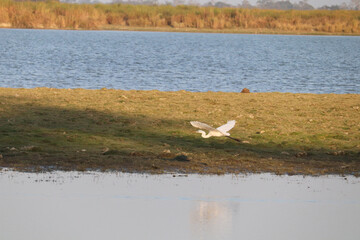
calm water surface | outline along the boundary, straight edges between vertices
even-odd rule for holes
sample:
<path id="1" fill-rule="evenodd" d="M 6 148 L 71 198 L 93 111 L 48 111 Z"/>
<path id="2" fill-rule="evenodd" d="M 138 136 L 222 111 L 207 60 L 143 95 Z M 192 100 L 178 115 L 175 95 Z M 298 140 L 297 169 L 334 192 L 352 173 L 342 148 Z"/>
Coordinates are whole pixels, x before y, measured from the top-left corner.
<path id="1" fill-rule="evenodd" d="M 336 93 L 360 93 L 360 37 L 256 35 L 178 33 L 140 32 L 98 31 L 27 30 L 11 29 L 0 29 L 0 87 L 25 87 L 83 88 L 92 89 L 105 88 L 146 90 L 153 89 L 163 90 L 216 91 L 240 91 L 244 86 L 255 92 L 279 91 L 283 92 Z"/>
<path id="2" fill-rule="evenodd" d="M 268 174 L 245 175 L 205 176 L 193 175 L 183 176 L 167 174 L 163 175 L 151 175 L 91 172 L 87 173 L 72 172 L 34 173 L 23 173 L 8 171 L 0 171 L 0 239 L 68 240 L 77 239 L 105 239 L 109 240 L 116 239 L 192 240 L 205 239 L 247 239 L 294 240 L 299 239 L 354 240 L 360 237 L 360 179 L 350 176 L 343 177 L 335 176 L 309 177 L 295 176 L 276 176 Z"/>

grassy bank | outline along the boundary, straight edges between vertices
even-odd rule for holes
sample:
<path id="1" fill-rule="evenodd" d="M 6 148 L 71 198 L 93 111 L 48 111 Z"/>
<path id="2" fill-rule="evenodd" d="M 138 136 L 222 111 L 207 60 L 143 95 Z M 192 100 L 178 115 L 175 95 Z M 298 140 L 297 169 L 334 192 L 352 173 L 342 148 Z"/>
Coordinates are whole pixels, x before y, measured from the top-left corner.
<path id="1" fill-rule="evenodd" d="M 197 93 L 181 91 L 176 92 L 68 89 L 50 89 L 46 88 L 22 89 L 0 88 L 0 166 L 39 170 L 50 166 L 59 169 L 113 169 L 131 172 L 135 171 L 158 172 L 168 171 L 210 173 L 265 172 L 297 174 L 313 174 L 342 173 L 358 175 L 360 171 L 360 94 L 301 94 L 279 93 L 252 93 L 248 94 L 215 92 Z M 233 137 L 240 138 L 243 142 L 239 143 L 226 138 L 215 138 L 203 139 L 188 122 L 192 120 L 202 121 L 215 126 L 221 125 L 232 118 L 238 122 L 231 132 Z"/>
<path id="2" fill-rule="evenodd" d="M 224 32 L 243 33 L 275 33 L 298 34 L 337 34 L 360 35 L 360 11 L 340 10 L 336 11 L 320 10 L 271 10 L 203 7 L 191 6 L 170 6 L 164 5 L 152 6 L 114 4 L 72 4 L 56 2 L 14 2 L 10 0 L 0 0 L 0 27 L 17 28 L 78 29 L 101 29 L 122 30 L 126 29 L 135 30 L 170 31 Z"/>

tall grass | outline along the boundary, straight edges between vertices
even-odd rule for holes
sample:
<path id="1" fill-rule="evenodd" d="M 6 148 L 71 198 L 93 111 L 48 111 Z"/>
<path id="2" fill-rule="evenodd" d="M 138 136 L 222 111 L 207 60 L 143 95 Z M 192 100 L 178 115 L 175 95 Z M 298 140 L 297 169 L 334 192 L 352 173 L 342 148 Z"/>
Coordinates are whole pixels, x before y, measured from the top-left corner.
<path id="1" fill-rule="evenodd" d="M 51 1 L 45 2 L 15 2 L 11 0 L 0 0 L 0 26 L 16 28 L 43 28 L 66 29 L 103 29 L 127 27 L 133 27 L 170 28 L 183 29 L 187 28 L 203 30 L 209 29 L 218 30 L 264 29 L 276 31 L 319 33 L 321 32 L 339 34 L 360 34 L 360 11 L 340 10 L 333 11 L 325 10 L 275 10 L 253 9 L 223 8 L 188 6 L 175 6 L 161 5 L 157 6 L 112 4 L 70 4 Z"/>

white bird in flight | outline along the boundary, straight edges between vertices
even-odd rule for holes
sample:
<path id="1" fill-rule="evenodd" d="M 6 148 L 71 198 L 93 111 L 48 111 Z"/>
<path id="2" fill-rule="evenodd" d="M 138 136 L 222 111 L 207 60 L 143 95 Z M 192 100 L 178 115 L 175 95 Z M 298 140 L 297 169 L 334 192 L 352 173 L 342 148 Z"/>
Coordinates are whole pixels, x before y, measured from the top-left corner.
<path id="1" fill-rule="evenodd" d="M 217 128 L 214 128 L 204 123 L 203 123 L 196 121 L 190 121 L 191 125 L 197 128 L 198 128 L 210 131 L 209 132 L 207 135 L 206 132 L 202 130 L 199 130 L 196 132 L 201 133 L 202 138 L 208 138 L 214 136 L 220 137 L 223 136 L 227 137 L 236 141 L 241 142 L 241 140 L 234 138 L 230 137 L 230 133 L 227 132 L 232 129 L 235 125 L 236 121 L 234 120 L 230 120 L 225 124 Z"/>

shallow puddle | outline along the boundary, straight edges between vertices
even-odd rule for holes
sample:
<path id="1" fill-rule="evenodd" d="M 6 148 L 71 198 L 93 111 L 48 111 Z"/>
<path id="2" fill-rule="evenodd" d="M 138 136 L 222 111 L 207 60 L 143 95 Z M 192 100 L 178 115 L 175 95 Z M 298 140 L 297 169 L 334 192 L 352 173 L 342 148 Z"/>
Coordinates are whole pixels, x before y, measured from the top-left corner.
<path id="1" fill-rule="evenodd" d="M 360 234 L 360 179 L 350 176 L 343 177 L 337 176 L 307 177 L 299 176 L 278 176 L 267 174 L 210 176 L 194 175 L 155 175 L 88 172 L 21 173 L 3 170 L 0 174 L 0 239 L 112 239 L 261 239 L 357 239 Z"/>

